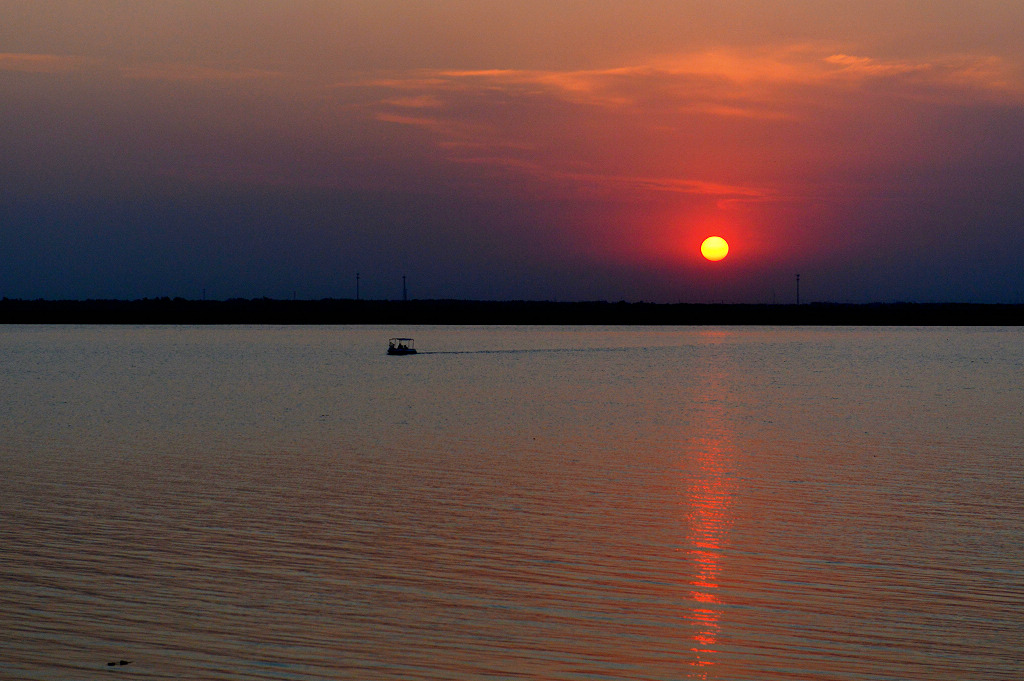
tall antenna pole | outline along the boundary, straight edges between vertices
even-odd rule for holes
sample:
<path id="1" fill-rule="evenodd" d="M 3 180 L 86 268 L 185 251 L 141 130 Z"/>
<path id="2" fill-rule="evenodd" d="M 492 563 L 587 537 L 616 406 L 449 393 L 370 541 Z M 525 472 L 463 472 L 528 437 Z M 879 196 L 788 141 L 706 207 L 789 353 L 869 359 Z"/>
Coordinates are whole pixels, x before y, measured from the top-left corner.
<path id="1" fill-rule="evenodd" d="M 356 286 L 355 297 L 357 301 L 360 299 L 360 274 L 357 270 L 356 277 Z"/>
<path id="2" fill-rule="evenodd" d="M 800 303 L 800 274 L 796 274 L 796 304 L 799 305 Z"/>
<path id="3" fill-rule="evenodd" d="M 403 289 L 402 291 L 403 301 L 407 301 L 407 296 L 406 277 L 404 274 L 402 278 L 403 282 Z"/>

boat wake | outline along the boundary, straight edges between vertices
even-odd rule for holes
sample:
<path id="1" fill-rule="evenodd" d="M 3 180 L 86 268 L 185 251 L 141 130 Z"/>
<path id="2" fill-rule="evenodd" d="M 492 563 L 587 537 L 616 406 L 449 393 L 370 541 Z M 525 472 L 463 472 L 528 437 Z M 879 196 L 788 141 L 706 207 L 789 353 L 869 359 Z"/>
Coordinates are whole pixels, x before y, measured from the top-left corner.
<path id="1" fill-rule="evenodd" d="M 418 351 L 418 355 L 439 355 L 462 354 L 523 354 L 546 353 L 581 353 L 604 352 L 619 352 L 628 350 L 631 348 L 540 348 L 538 349 L 507 349 L 473 350 L 431 351 Z"/>

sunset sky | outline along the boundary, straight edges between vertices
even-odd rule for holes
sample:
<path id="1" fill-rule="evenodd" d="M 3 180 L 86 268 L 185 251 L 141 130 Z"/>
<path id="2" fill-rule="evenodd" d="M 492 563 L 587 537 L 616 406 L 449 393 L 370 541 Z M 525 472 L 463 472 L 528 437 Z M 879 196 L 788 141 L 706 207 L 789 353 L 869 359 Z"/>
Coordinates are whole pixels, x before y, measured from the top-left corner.
<path id="1" fill-rule="evenodd" d="M 1024 301 L 1024 3 L 1017 0 L 944 1 L 603 0 L 0 0 L 0 296 L 23 298 L 260 297 L 354 297 L 357 271 L 364 298 L 400 298 L 402 274 L 408 276 L 410 298 L 792 302 L 797 272 L 803 301 Z M 729 241 L 729 256 L 715 264 L 701 258 L 700 243 L 711 234 Z"/>

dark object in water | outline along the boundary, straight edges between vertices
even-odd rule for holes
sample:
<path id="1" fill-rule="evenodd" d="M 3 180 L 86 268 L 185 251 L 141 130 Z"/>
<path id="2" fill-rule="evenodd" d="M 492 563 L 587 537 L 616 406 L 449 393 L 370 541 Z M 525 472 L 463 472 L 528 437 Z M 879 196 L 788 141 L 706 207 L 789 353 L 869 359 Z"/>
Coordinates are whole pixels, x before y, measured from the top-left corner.
<path id="1" fill-rule="evenodd" d="M 107 662 L 107 666 L 122 666 L 126 665 L 131 664 L 132 661 L 122 659 L 118 661 Z"/>
<path id="2" fill-rule="evenodd" d="M 403 355 L 416 354 L 417 352 L 414 346 L 414 340 L 411 338 L 390 338 L 387 353 L 389 355 Z"/>

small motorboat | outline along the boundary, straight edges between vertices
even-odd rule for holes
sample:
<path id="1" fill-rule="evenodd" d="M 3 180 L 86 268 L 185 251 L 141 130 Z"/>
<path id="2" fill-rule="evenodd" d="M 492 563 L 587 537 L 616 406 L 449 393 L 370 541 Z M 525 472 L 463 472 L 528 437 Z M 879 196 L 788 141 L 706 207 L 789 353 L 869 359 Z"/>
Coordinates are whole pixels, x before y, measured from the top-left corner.
<path id="1" fill-rule="evenodd" d="M 414 345 L 414 340 L 411 338 L 391 338 L 389 341 L 387 353 L 389 355 L 405 355 L 416 354 L 417 352 Z"/>

